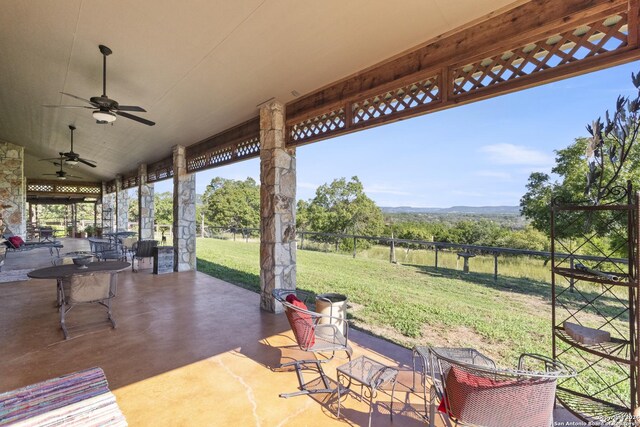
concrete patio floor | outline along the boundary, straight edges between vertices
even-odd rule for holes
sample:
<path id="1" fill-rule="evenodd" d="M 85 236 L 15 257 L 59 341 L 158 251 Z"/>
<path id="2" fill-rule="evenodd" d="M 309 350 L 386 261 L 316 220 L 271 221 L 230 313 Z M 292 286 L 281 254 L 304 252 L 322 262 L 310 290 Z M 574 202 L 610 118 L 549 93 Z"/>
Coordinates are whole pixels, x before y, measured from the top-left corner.
<path id="1" fill-rule="evenodd" d="M 65 341 L 59 326 L 59 316 L 55 304 L 55 280 L 35 280 L 1 283 L 0 314 L 0 393 L 95 365 L 102 368 L 130 426 L 304 426 L 367 425 L 368 404 L 351 394 L 342 403 L 341 418 L 336 417 L 336 395 L 301 396 L 288 399 L 279 398 L 279 393 L 296 391 L 298 384 L 295 372 L 277 369 L 280 363 L 310 355 L 292 348 L 294 341 L 286 317 L 263 312 L 259 308 L 259 295 L 198 272 L 153 275 L 148 260 L 139 273 L 124 272 L 119 275 L 118 295 L 114 301 L 114 313 L 118 327 L 111 329 L 104 311 L 95 306 L 74 308 L 67 317 L 71 339 Z M 381 393 L 375 398 L 372 425 L 424 426 L 422 393 L 412 391 L 411 351 L 352 329 L 350 335 L 355 357 L 366 355 L 383 363 L 400 369 L 393 407 L 393 423 L 389 417 L 390 396 Z M 50 266 L 48 250 L 39 249 L 30 252 L 9 254 L 3 271 Z M 63 252 L 88 249 L 88 241 L 80 239 L 65 239 Z M 324 371 L 335 380 L 335 368 L 346 359 L 329 362 Z M 561 410 L 555 415 L 558 421 L 574 420 Z"/>

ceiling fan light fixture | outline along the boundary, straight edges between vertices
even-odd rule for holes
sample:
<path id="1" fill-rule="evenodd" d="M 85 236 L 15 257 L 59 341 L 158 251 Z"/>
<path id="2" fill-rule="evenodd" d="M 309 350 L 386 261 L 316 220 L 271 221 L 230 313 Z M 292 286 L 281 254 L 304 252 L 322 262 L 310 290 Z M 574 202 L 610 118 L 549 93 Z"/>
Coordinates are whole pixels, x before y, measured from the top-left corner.
<path id="1" fill-rule="evenodd" d="M 108 111 L 103 111 L 97 110 L 93 112 L 93 117 L 97 122 L 110 123 L 116 120 L 116 115 Z"/>
<path id="2" fill-rule="evenodd" d="M 57 179 L 60 180 L 66 180 L 66 176 L 62 175 L 58 175 Z"/>
<path id="3" fill-rule="evenodd" d="M 70 159 L 66 159 L 65 162 L 67 165 L 74 166 L 78 164 L 78 160 Z"/>

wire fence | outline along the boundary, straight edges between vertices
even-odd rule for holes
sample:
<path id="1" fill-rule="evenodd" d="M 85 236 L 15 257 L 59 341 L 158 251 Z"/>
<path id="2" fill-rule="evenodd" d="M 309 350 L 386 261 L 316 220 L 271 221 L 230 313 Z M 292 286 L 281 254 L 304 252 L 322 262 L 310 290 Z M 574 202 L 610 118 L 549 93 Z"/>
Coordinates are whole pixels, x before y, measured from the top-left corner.
<path id="1" fill-rule="evenodd" d="M 310 247 L 313 243 L 330 244 L 337 253 L 341 244 L 347 241 L 350 243 L 353 258 L 357 257 L 359 241 L 380 245 L 389 246 L 389 261 L 396 264 L 396 247 L 423 249 L 429 249 L 435 252 L 433 268 L 439 269 L 439 253 L 443 251 L 456 253 L 459 258 L 463 258 L 463 266 L 464 272 L 469 272 L 469 259 L 477 254 L 493 256 L 493 271 L 494 279 L 497 280 L 499 273 L 499 257 L 504 256 L 524 256 L 540 258 L 546 260 L 551 259 L 551 253 L 547 251 L 540 251 L 446 242 L 440 242 L 389 237 L 316 232 L 297 230 L 298 249 L 303 250 Z M 205 226 L 201 231 L 201 237 L 222 238 L 231 238 L 235 241 L 241 239 L 247 241 L 260 238 L 260 230 L 256 228 L 217 227 Z M 610 261 L 624 264 L 628 263 L 628 259 L 588 255 L 583 255 L 563 253 L 556 253 L 556 259 L 569 262 L 571 269 L 578 261 L 593 261 L 599 263 Z M 572 279 L 570 284 L 572 289 L 574 284 Z"/>

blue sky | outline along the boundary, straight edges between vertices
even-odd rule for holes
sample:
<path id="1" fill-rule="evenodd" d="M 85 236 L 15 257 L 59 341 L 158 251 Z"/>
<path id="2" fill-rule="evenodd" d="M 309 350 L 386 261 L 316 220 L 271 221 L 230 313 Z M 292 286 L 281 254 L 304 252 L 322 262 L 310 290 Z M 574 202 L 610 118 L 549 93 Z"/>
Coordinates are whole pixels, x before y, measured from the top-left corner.
<path id="1" fill-rule="evenodd" d="M 368 196 L 381 206 L 447 207 L 457 205 L 481 206 L 518 205 L 530 173 L 536 171 L 549 172 L 554 163 L 554 150 L 566 147 L 577 137 L 586 136 L 586 125 L 613 108 L 618 95 L 633 96 L 635 92 L 630 77 L 632 72 L 640 72 L 640 61 L 498 97 L 304 146 L 297 149 L 298 199 L 311 199 L 318 186 L 341 177 L 358 176 Z M 212 178 L 245 179 L 250 175 L 259 183 L 259 159 L 251 160 L 197 173 L 197 192 L 202 193 Z M 156 192 L 171 191 L 171 180 L 156 184 Z"/>

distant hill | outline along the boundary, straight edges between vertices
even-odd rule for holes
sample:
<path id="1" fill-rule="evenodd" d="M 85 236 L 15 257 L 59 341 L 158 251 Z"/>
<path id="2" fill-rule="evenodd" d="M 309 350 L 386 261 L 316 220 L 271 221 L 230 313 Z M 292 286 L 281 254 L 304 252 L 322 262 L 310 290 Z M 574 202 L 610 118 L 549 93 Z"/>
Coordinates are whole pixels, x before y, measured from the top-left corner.
<path id="1" fill-rule="evenodd" d="M 455 206 L 447 208 L 424 208 L 401 206 L 399 207 L 381 207 L 382 213 L 401 213 L 424 214 L 466 214 L 489 215 L 520 215 L 520 206 L 480 206 L 476 207 L 470 206 Z"/>

